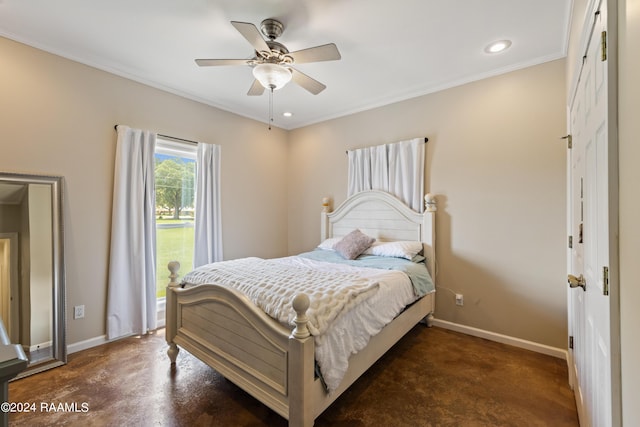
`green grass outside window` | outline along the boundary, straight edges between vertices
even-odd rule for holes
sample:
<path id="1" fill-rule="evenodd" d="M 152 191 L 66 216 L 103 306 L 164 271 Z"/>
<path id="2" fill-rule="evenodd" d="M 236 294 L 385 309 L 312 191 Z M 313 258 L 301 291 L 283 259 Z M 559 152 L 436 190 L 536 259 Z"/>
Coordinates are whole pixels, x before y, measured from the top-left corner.
<path id="1" fill-rule="evenodd" d="M 165 297 L 166 293 L 166 287 L 169 282 L 169 271 L 166 265 L 171 261 L 179 261 L 181 265 L 180 273 L 184 274 L 192 269 L 194 245 L 194 227 L 182 227 L 178 228 L 158 228 L 156 231 L 156 239 L 157 269 L 156 273 L 157 283 L 157 298 Z M 193 221 L 179 220 L 157 220 L 157 224 L 183 222 L 193 222 Z"/>

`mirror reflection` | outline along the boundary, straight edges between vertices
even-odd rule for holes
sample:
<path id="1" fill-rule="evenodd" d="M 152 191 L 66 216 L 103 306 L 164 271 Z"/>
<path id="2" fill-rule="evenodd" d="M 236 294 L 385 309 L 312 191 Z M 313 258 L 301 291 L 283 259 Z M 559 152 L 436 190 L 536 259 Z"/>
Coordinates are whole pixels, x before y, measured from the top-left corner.
<path id="1" fill-rule="evenodd" d="M 0 315 L 12 343 L 20 344 L 29 359 L 29 367 L 20 377 L 66 363 L 66 348 L 64 332 L 64 283 L 62 221 L 61 208 L 61 177 L 0 173 Z"/>

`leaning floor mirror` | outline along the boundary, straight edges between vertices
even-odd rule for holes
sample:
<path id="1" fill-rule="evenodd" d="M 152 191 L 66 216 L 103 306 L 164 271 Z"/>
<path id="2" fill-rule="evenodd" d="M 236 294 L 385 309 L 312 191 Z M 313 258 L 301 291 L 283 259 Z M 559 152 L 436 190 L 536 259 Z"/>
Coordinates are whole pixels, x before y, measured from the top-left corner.
<path id="1" fill-rule="evenodd" d="M 20 374 L 18 378 L 46 370 L 66 363 L 67 355 L 65 335 L 65 285 L 62 201 L 63 177 L 5 173 L 0 173 L 0 313 L 11 343 L 21 345 L 29 360 L 28 368 Z"/>

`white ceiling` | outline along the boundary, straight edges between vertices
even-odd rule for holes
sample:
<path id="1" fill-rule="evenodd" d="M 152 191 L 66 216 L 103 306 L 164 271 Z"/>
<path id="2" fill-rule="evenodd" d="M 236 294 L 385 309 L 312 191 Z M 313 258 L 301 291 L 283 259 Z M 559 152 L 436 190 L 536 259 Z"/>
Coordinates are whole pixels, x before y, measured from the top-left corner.
<path id="1" fill-rule="evenodd" d="M 0 0 L 0 35 L 91 66 L 260 121 L 268 121 L 268 95 L 249 98 L 246 94 L 253 80 L 249 66 L 198 68 L 194 58 L 251 58 L 254 50 L 229 21 L 251 22 L 258 27 L 264 18 L 277 18 L 286 26 L 283 35 L 277 40 L 291 51 L 334 42 L 343 57 L 338 61 L 298 64 L 299 70 L 327 85 L 327 89 L 315 96 L 292 83 L 274 93 L 274 122 L 276 126 L 291 129 L 433 92 L 502 73 L 560 58 L 566 55 L 572 0 L 54 0 Z M 498 54 L 485 54 L 484 49 L 489 43 L 501 39 L 512 40 L 511 49 Z M 282 118 L 283 111 L 293 111 L 293 118 Z"/>

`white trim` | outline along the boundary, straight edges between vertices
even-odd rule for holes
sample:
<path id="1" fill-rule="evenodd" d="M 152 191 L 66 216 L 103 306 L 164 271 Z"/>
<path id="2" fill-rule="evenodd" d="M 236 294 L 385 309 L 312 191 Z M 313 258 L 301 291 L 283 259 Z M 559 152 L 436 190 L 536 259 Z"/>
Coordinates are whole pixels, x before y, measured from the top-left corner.
<path id="1" fill-rule="evenodd" d="M 566 360 L 568 360 L 568 354 L 567 350 L 533 342 L 488 331 L 439 319 L 435 318 L 432 325 L 446 329 L 486 339 L 492 341 L 502 343 L 540 353 Z"/>
<path id="2" fill-rule="evenodd" d="M 94 347 L 104 344 L 108 342 L 106 335 L 103 335 L 75 343 L 69 344 L 67 347 L 67 353 L 70 354 L 74 353 Z"/>
<path id="3" fill-rule="evenodd" d="M 71 344 L 67 345 L 67 353 L 70 354 L 74 353 L 94 347 L 110 342 L 105 334 L 97 337 Z M 157 329 L 164 328 L 165 324 L 165 314 L 166 298 L 158 298 L 157 303 L 158 321 L 157 325 Z M 120 337 L 123 338 L 127 337 Z"/>
<path id="4" fill-rule="evenodd" d="M 51 347 L 53 343 L 52 341 L 48 341 L 46 342 L 45 342 L 29 346 L 28 349 L 29 352 L 34 352 L 39 350 L 43 350 Z M 25 346 L 22 347 L 25 348 Z"/>

